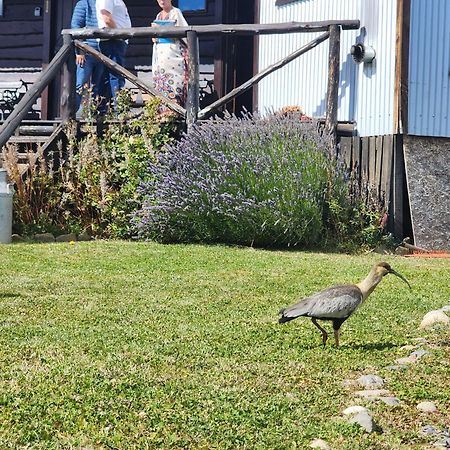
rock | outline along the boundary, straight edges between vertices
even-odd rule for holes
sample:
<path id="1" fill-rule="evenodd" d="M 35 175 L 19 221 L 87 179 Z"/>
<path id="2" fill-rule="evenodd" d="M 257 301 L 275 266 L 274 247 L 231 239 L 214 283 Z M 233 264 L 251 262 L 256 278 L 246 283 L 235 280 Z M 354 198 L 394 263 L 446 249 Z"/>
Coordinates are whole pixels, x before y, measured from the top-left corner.
<path id="1" fill-rule="evenodd" d="M 431 354 L 429 351 L 423 350 L 419 350 L 412 352 L 409 356 L 409 358 L 416 360 L 417 360 L 423 357 Z"/>
<path id="2" fill-rule="evenodd" d="M 450 305 L 447 305 L 443 307 L 438 311 L 446 312 L 450 312 Z"/>
<path id="3" fill-rule="evenodd" d="M 419 327 L 420 329 L 424 329 L 429 328 L 437 324 L 449 325 L 450 323 L 450 318 L 441 310 L 434 310 L 436 311 L 431 311 L 426 314 L 423 319 Z"/>
<path id="4" fill-rule="evenodd" d="M 425 402 L 421 402 L 415 407 L 420 411 L 425 412 L 432 413 L 437 411 L 437 408 L 434 402 L 428 401 L 423 401 Z"/>
<path id="5" fill-rule="evenodd" d="M 431 425 L 427 425 L 422 428 L 421 433 L 425 435 L 430 436 L 438 434 L 438 430 L 437 430 Z"/>
<path id="6" fill-rule="evenodd" d="M 448 450 L 450 447 L 450 437 L 443 437 L 443 438 L 434 443 L 433 446 L 438 449 L 446 449 Z"/>
<path id="7" fill-rule="evenodd" d="M 76 234 L 72 234 L 66 234 L 56 237 L 56 242 L 70 242 L 78 240 Z"/>
<path id="8" fill-rule="evenodd" d="M 378 399 L 387 405 L 393 407 L 399 406 L 400 405 L 400 401 L 398 398 L 394 397 L 379 397 Z"/>
<path id="9" fill-rule="evenodd" d="M 391 365 L 386 367 L 387 370 L 394 370 L 392 371 L 399 370 L 405 370 L 409 367 L 408 366 L 404 364 L 399 364 L 401 365 Z"/>
<path id="10" fill-rule="evenodd" d="M 38 234 L 35 234 L 33 237 L 34 240 L 41 243 L 48 243 L 55 242 L 55 238 L 53 234 L 49 233 L 42 233 Z"/>
<path id="11" fill-rule="evenodd" d="M 329 444 L 325 441 L 321 439 L 316 439 L 310 442 L 310 448 L 326 450 L 330 450 L 330 448 Z"/>
<path id="12" fill-rule="evenodd" d="M 419 338 L 413 338 L 412 340 L 417 342 L 420 343 L 427 343 L 427 339 L 422 337 L 417 337 Z"/>
<path id="13" fill-rule="evenodd" d="M 92 240 L 92 237 L 86 232 L 84 232 L 79 235 L 77 240 L 80 241 L 88 241 Z"/>
<path id="14" fill-rule="evenodd" d="M 384 385 L 384 380 L 380 377 L 376 375 L 363 375 L 357 379 L 357 382 L 363 387 L 367 389 L 373 389 L 382 388 Z"/>
<path id="15" fill-rule="evenodd" d="M 388 396 L 390 392 L 384 389 L 375 389 L 373 390 L 368 390 L 356 391 L 355 394 L 356 395 L 360 397 L 367 398 L 367 399 L 376 398 L 383 396 Z"/>
<path id="16" fill-rule="evenodd" d="M 347 408 L 342 412 L 343 414 L 348 416 L 351 415 L 355 415 L 362 412 L 368 412 L 367 408 L 363 407 L 364 406 L 354 405 L 356 406 L 351 406 Z"/>
<path id="17" fill-rule="evenodd" d="M 11 239 L 13 243 L 18 243 L 25 242 L 26 240 L 25 238 L 18 234 L 12 234 Z"/>
<path id="18" fill-rule="evenodd" d="M 415 362 L 416 362 L 417 358 L 403 357 L 405 358 L 400 358 L 395 361 L 398 365 L 403 366 L 408 366 L 406 365 L 411 364 Z"/>
<path id="19" fill-rule="evenodd" d="M 359 426 L 369 433 L 372 433 L 377 431 L 381 431 L 381 430 L 376 424 L 371 416 L 366 412 L 360 412 L 354 416 L 349 419 L 349 423 L 355 423 L 359 425 Z"/>
<path id="20" fill-rule="evenodd" d="M 410 254 L 411 252 L 410 250 L 404 247 L 400 246 L 395 249 L 395 255 L 400 256 L 404 256 Z"/>

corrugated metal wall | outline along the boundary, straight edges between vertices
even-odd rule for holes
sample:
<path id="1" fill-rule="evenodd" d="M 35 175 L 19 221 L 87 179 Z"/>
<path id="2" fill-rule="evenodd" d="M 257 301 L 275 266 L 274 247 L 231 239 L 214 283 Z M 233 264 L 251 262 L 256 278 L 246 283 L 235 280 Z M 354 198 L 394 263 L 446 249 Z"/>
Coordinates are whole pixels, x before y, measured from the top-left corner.
<path id="1" fill-rule="evenodd" d="M 450 137 L 450 91 L 449 87 L 450 75 L 450 0 L 411 0 L 411 17 L 409 75 L 409 104 L 408 133 L 413 135 L 445 137 Z"/>
<path id="2" fill-rule="evenodd" d="M 394 92 L 396 25 L 396 0 L 302 0 L 279 7 L 275 6 L 275 0 L 261 0 L 260 9 L 260 23 L 298 21 L 313 21 L 347 19 L 359 19 L 364 29 L 356 31 L 343 31 L 341 41 L 341 64 L 339 110 L 338 119 L 343 121 L 356 120 L 358 132 L 362 136 L 368 136 L 393 134 L 394 124 Z M 328 63 L 328 41 L 268 77 L 258 85 L 258 104 L 260 111 L 275 109 L 288 105 L 301 105 L 306 114 L 318 117 L 325 115 Z M 284 35 L 266 36 L 260 37 L 259 56 L 259 71 L 302 46 L 318 35 L 310 33 Z M 354 42 L 363 42 L 374 47 L 377 53 L 376 61 L 370 65 L 355 65 L 349 51 Z"/>

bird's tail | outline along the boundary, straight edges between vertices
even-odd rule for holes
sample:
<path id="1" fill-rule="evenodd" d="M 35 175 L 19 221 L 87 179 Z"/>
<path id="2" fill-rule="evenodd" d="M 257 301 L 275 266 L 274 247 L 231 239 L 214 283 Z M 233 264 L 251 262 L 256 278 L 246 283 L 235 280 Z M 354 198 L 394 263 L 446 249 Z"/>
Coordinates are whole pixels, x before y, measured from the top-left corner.
<path id="1" fill-rule="evenodd" d="M 281 316 L 278 321 L 280 324 L 288 322 L 296 318 L 294 317 L 288 317 L 284 314 L 286 310 L 286 308 L 284 308 L 280 310 L 279 313 Z"/>

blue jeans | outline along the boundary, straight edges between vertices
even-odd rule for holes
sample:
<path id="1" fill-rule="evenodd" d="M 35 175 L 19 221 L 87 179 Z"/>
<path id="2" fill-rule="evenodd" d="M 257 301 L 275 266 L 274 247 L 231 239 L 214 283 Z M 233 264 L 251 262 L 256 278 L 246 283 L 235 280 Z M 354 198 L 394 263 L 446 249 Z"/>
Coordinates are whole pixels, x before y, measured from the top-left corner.
<path id="1" fill-rule="evenodd" d="M 106 41 L 100 41 L 100 51 L 106 56 L 118 64 L 124 67 L 126 53 L 128 45 L 124 40 L 108 40 Z M 117 91 L 123 88 L 125 84 L 125 78 L 115 73 L 106 68 L 105 67 L 104 76 L 104 86 L 105 92 L 110 93 L 111 97 L 115 99 Z"/>
<path id="2" fill-rule="evenodd" d="M 85 62 L 83 66 L 77 65 L 76 80 L 76 110 L 78 111 L 80 107 L 82 98 L 83 88 L 90 85 L 92 88 L 92 93 L 94 100 L 97 100 L 99 96 L 103 96 L 105 95 L 101 92 L 103 79 L 104 67 L 101 62 L 91 55 L 87 54 L 85 57 Z"/>

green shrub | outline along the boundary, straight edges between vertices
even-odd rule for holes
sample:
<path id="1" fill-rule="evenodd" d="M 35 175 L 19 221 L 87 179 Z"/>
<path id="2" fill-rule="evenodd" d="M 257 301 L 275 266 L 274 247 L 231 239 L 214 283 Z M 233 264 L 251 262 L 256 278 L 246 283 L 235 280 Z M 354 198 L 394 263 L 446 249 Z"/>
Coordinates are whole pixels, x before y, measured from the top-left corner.
<path id="1" fill-rule="evenodd" d="M 103 135 L 99 137 L 95 126 L 88 122 L 83 131 L 85 136 L 78 141 L 75 123 L 66 128 L 67 142 L 65 147 L 60 142 L 58 151 L 48 157 L 46 162 L 42 154 L 29 152 L 29 168 L 25 177 L 20 176 L 16 148 L 11 147 L 6 150 L 4 158 L 8 163 L 10 177 L 15 181 L 17 188 L 14 203 L 14 223 L 15 231 L 26 234 L 48 231 L 57 234 L 86 231 L 98 236 L 125 238 L 130 237 L 129 214 L 139 205 L 137 187 L 141 180 L 146 180 L 149 160 L 153 159 L 163 145 L 171 142 L 175 127 L 173 117 L 160 117 L 158 113 L 159 101 L 153 98 L 146 103 L 140 116 L 133 116 L 129 110 L 130 94 L 122 90 L 118 104 L 119 116 L 106 124 Z"/>
<path id="2" fill-rule="evenodd" d="M 316 122 L 301 122 L 296 114 L 263 119 L 256 117 L 218 119 L 198 126 L 178 143 L 171 145 L 150 164 L 151 178 L 141 184 L 140 191 L 144 200 L 140 209 L 133 215 L 138 237 L 166 242 L 218 242 L 262 246 L 317 246 L 338 245 L 348 239 L 352 242 L 358 241 L 354 226 L 346 224 L 354 213 L 361 219 L 365 212 L 358 209 L 357 204 L 349 195 L 349 187 L 345 172 L 330 151 L 330 143 L 319 134 Z"/>

